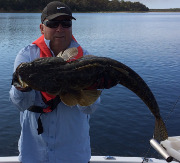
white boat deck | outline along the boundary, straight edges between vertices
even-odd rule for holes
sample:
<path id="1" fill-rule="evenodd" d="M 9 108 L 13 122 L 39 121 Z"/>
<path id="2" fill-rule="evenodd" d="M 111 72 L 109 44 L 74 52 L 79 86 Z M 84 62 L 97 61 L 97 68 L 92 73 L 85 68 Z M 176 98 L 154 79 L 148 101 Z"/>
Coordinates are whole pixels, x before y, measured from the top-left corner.
<path id="1" fill-rule="evenodd" d="M 154 149 L 162 155 L 166 160 L 157 159 L 153 158 L 147 158 L 145 159 L 141 157 L 130 157 L 104 156 L 91 156 L 91 158 L 90 163 L 167 163 L 167 161 L 171 162 L 172 163 L 180 163 L 180 140 L 180 136 L 173 136 L 175 137 L 170 137 L 166 140 L 161 142 L 161 145 L 153 139 L 150 140 L 150 143 Z M 0 157 L 0 163 L 20 163 L 18 160 L 18 156 L 11 156 L 7 157 Z M 172 161 L 173 159 L 174 158 L 179 161 Z M 169 158 L 171 159 L 168 159 Z"/>
<path id="2" fill-rule="evenodd" d="M 161 160 L 153 158 L 150 158 L 143 161 L 143 158 L 139 157 L 115 157 L 107 156 L 109 157 L 103 156 L 92 156 L 90 162 L 91 163 L 166 163 L 166 161 L 165 160 Z M 9 157 L 0 157 L 0 163 L 20 163 L 17 156 L 11 156 Z M 170 163 L 177 163 L 179 162 L 173 161 Z"/>

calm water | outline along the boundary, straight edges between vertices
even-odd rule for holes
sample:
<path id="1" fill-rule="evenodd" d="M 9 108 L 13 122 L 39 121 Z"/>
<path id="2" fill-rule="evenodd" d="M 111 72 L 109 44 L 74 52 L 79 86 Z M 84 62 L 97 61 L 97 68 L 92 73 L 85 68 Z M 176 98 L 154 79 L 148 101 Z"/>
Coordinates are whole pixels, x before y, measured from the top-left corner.
<path id="1" fill-rule="evenodd" d="M 180 102 L 177 103 L 175 109 L 171 112 L 174 105 L 180 96 L 180 13 L 93 13 L 91 14 L 73 14 L 78 19 L 73 22 L 73 32 L 75 37 L 82 46 L 94 55 L 110 57 L 120 61 L 135 70 L 147 83 L 153 92 L 160 107 L 163 118 L 168 118 L 167 123 L 167 127 L 170 136 L 180 135 Z M 111 155 L 134 156 L 143 156 L 148 151 L 149 145 L 149 139 L 152 138 L 154 123 L 154 118 L 143 102 L 133 93 L 120 85 L 108 90 L 104 90 L 102 96 L 102 103 L 100 107 L 92 116 L 91 121 L 91 142 L 93 155 Z M 39 27 L 40 19 L 40 14 L 4 14 L 0 13 L 0 66 L 0 102 L 1 106 L 0 113 L 0 156 L 18 155 L 17 143 L 20 132 L 19 117 L 19 112 L 9 101 L 9 92 L 14 61 L 15 57 L 20 49 L 32 42 L 40 35 Z M 147 156 L 152 156 L 157 157 L 157 154 L 151 149 Z"/>

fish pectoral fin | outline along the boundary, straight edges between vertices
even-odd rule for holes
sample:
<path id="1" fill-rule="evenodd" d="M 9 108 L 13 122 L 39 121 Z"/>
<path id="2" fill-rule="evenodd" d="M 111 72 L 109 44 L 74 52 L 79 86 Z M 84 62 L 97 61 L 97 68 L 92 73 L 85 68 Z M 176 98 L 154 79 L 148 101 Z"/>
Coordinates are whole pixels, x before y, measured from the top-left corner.
<path id="1" fill-rule="evenodd" d="M 77 92 L 73 92 L 62 94 L 59 95 L 62 102 L 65 104 L 69 106 L 73 106 L 78 104 L 78 100 L 81 96 L 80 97 L 80 92 L 76 91 Z"/>
<path id="2" fill-rule="evenodd" d="M 75 47 L 71 47 L 73 48 L 69 48 L 64 51 L 61 51 L 57 56 L 57 57 L 61 57 L 62 58 L 66 61 L 70 60 L 70 59 L 75 57 L 78 53 L 78 49 Z"/>
<path id="3" fill-rule="evenodd" d="M 79 98 L 78 99 L 78 104 L 82 106 L 88 106 L 92 104 L 98 99 L 101 94 L 102 91 L 98 90 L 81 90 L 81 95 L 80 93 L 81 97 Z"/>
<path id="4" fill-rule="evenodd" d="M 70 93 L 60 94 L 60 98 L 63 103 L 69 106 L 73 106 L 79 104 L 81 106 L 88 106 L 94 103 L 98 98 L 101 94 L 102 91 L 98 90 L 81 90 L 79 91 L 70 91 L 68 92 Z"/>

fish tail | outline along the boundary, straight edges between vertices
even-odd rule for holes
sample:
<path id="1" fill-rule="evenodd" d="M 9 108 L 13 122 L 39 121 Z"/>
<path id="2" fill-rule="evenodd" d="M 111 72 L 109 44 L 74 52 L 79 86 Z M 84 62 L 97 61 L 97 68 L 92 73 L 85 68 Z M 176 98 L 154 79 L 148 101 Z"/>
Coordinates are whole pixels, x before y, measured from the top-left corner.
<path id="1" fill-rule="evenodd" d="M 154 135 L 154 139 L 158 140 L 159 141 L 163 141 L 167 139 L 168 137 L 167 129 L 166 128 L 165 124 L 162 119 L 161 116 L 160 118 L 156 118 L 155 126 Z"/>

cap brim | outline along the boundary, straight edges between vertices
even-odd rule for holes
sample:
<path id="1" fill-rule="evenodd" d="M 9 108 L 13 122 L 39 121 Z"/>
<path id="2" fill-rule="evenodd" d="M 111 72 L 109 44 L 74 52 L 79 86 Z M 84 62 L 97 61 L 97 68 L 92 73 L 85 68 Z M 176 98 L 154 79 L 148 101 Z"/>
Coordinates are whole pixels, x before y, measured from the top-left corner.
<path id="1" fill-rule="evenodd" d="M 51 15 L 47 17 L 46 18 L 46 19 L 51 20 L 56 18 L 60 16 L 67 16 L 69 18 L 76 20 L 74 17 L 65 13 L 57 13 L 52 15 Z"/>

